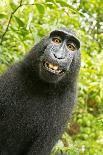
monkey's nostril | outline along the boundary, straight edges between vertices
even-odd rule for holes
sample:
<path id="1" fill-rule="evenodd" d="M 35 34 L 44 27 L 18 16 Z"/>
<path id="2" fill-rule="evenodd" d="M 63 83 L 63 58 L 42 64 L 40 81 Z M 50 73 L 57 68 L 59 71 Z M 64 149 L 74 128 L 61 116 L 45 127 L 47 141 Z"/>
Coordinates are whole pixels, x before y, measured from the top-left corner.
<path id="1" fill-rule="evenodd" d="M 54 53 L 54 57 L 58 59 L 63 59 L 63 56 L 59 55 L 58 55 Z"/>
<path id="2" fill-rule="evenodd" d="M 54 57 L 57 58 L 57 57 L 54 53 Z"/>

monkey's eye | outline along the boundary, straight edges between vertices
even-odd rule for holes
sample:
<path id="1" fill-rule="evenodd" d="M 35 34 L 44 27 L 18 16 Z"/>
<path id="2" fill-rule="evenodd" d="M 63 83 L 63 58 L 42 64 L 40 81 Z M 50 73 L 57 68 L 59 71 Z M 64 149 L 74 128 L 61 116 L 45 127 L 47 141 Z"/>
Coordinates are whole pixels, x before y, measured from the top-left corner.
<path id="1" fill-rule="evenodd" d="M 61 43 L 61 39 L 57 37 L 53 37 L 52 40 L 54 43 L 59 44 Z"/>
<path id="2" fill-rule="evenodd" d="M 68 43 L 67 46 L 68 49 L 72 51 L 75 51 L 76 50 L 76 46 L 72 43 Z"/>

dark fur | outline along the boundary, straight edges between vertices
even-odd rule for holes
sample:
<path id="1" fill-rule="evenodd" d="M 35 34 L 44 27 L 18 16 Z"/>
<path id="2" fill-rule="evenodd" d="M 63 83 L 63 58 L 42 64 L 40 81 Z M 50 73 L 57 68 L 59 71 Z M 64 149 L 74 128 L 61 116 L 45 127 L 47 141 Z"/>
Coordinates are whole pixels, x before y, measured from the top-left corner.
<path id="1" fill-rule="evenodd" d="M 48 48 L 47 48 L 50 43 L 50 37 L 48 36 L 43 39 L 36 45 L 34 47 L 24 59 L 22 62 L 15 64 L 5 73 L 0 77 L 0 154 L 3 155 L 49 155 L 52 148 L 57 141 L 60 137 L 64 130 L 64 128 L 70 117 L 71 112 L 75 102 L 76 94 L 76 88 L 77 78 L 80 66 L 80 51 L 78 50 L 73 56 L 70 66 L 66 68 L 66 72 L 63 76 L 59 77 L 51 76 L 51 74 L 45 72 L 44 70 L 40 69 L 39 63 L 44 59 L 50 59 L 50 54 L 45 54 Z M 66 29 L 59 30 L 63 32 L 69 33 L 74 36 L 75 34 L 70 31 Z M 54 61 L 59 64 L 62 60 L 52 58 L 50 61 Z M 63 61 L 69 62 L 69 58 Z"/>

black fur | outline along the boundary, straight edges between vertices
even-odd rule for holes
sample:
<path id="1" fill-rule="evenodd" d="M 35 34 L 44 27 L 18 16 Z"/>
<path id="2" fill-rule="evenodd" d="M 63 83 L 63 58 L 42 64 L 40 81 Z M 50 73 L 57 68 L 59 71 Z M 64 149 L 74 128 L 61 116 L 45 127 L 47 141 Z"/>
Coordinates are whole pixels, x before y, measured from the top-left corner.
<path id="1" fill-rule="evenodd" d="M 73 32 L 66 29 L 54 30 L 49 36 L 48 36 L 43 39 L 36 45 L 34 47 L 24 59 L 23 61 L 13 65 L 7 72 L 3 74 L 0 78 L 0 154 L 3 155 L 49 155 L 52 148 L 62 134 L 64 130 L 65 126 L 69 119 L 75 102 L 76 96 L 76 90 L 77 78 L 80 66 L 80 50 L 79 52 L 80 45 L 79 40 L 75 36 Z M 51 38 L 56 35 L 60 35 L 61 39 L 63 39 L 63 43 L 67 38 L 72 38 L 73 41 L 75 41 L 77 48 L 76 52 L 69 52 L 67 48 L 62 44 L 58 45 L 53 44 Z M 48 61 L 54 64 L 58 64 L 64 71 L 62 75 L 52 73 L 47 70 L 43 67 L 43 61 Z M 56 58 L 54 55 L 55 52 Z"/>

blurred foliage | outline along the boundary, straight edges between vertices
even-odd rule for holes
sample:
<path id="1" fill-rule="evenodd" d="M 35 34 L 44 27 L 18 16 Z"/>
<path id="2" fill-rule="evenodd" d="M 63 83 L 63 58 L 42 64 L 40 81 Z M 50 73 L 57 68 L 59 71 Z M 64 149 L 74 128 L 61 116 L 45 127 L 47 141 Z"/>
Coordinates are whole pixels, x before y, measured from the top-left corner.
<path id="1" fill-rule="evenodd" d="M 56 28 L 65 27 L 65 26 L 74 29 L 81 41 L 81 45 L 82 59 L 80 75 L 79 82 L 80 80 L 78 94 L 78 103 L 75 108 L 71 121 L 68 125 L 66 131 L 55 147 L 53 148 L 52 155 L 56 154 L 60 155 L 64 152 L 68 155 L 103 155 L 103 5 L 102 0 L 0 0 L 0 63 L 0 71 L 1 73 L 10 65 L 14 62 L 20 60 L 26 52 L 30 50 L 31 47 L 50 31 Z"/>

